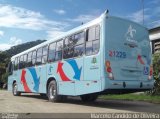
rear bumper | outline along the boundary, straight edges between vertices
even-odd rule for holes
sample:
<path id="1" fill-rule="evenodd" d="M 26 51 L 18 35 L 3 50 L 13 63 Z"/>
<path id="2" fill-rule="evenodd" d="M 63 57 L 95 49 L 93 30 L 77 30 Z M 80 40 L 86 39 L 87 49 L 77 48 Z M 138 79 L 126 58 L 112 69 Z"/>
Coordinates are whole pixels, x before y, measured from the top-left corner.
<path id="1" fill-rule="evenodd" d="M 107 89 L 102 92 L 100 93 L 103 94 L 125 94 L 129 93 L 142 92 L 152 90 L 150 89 Z"/>
<path id="2" fill-rule="evenodd" d="M 108 81 L 105 88 L 103 92 L 110 93 L 122 93 L 120 92 L 125 93 L 129 92 L 127 93 L 138 92 L 145 91 L 153 89 L 154 85 L 154 80 L 146 81 L 140 80 L 136 81 L 138 80 L 134 81 L 116 80 L 112 80 Z"/>

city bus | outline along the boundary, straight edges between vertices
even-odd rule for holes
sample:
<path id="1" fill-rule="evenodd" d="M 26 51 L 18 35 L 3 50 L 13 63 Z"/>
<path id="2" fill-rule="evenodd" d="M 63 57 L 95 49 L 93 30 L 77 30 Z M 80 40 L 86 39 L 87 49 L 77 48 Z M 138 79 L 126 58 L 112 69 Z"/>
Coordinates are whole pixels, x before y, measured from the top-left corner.
<path id="1" fill-rule="evenodd" d="M 111 16 L 106 12 L 94 20 L 80 26 L 62 34 L 54 38 L 29 49 L 16 55 L 11 57 L 11 61 L 9 64 L 8 90 L 12 92 L 14 96 L 18 96 L 22 93 L 38 93 L 41 95 L 46 95 L 51 102 L 64 101 L 67 96 L 80 96 L 82 101 L 95 101 L 99 95 L 104 94 L 117 94 L 130 93 L 134 92 L 152 90 L 154 82 L 152 74 L 153 74 L 152 64 L 151 57 L 151 51 L 149 37 L 147 28 L 144 27 L 134 22 L 113 16 Z"/>

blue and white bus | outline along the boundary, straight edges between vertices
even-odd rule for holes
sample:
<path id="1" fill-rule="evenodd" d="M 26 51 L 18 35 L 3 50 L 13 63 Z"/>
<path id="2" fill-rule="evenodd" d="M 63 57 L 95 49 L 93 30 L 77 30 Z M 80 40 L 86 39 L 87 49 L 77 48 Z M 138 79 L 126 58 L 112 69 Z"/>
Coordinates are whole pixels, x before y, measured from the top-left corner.
<path id="1" fill-rule="evenodd" d="M 11 62 L 9 68 L 10 75 L 8 78 L 8 90 L 13 92 L 13 96 L 17 96 L 23 93 L 39 93 L 42 95 L 46 94 L 49 100 L 53 102 L 65 100 L 67 96 L 80 96 L 83 101 L 94 101 L 101 94 L 107 94 L 128 93 L 140 91 L 144 91 L 152 89 L 154 81 L 152 76 L 151 53 L 149 37 L 147 28 L 140 25 L 131 21 L 111 16 L 110 16 L 105 12 L 98 18 L 92 21 L 82 25 L 59 36 L 55 36 L 55 38 L 47 41 L 16 55 L 11 58 Z"/>

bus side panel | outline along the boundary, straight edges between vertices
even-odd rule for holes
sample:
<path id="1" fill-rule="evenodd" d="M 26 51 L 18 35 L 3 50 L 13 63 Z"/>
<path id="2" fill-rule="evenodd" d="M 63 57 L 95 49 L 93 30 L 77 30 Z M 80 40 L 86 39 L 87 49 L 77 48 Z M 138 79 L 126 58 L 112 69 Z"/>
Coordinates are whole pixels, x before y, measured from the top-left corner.
<path id="1" fill-rule="evenodd" d="M 13 83 L 15 80 L 18 88 L 17 90 L 19 91 L 23 91 L 24 92 L 21 82 L 21 76 L 20 72 L 22 71 L 16 70 L 18 71 L 13 71 L 13 74 L 8 77 L 8 90 L 11 91 L 12 91 L 13 86 L 12 88 L 13 84 Z"/>
<path id="2" fill-rule="evenodd" d="M 13 76 L 9 76 L 8 79 L 8 84 L 7 88 L 8 86 L 8 91 L 12 91 L 12 83 L 13 85 L 14 77 Z"/>
<path id="3" fill-rule="evenodd" d="M 46 93 L 46 89 L 47 75 L 47 65 L 45 65 L 47 64 L 43 65 L 39 67 L 40 69 L 39 68 L 40 72 L 40 76 L 39 87 L 39 93 Z"/>
<path id="4" fill-rule="evenodd" d="M 103 55 L 103 38 L 102 33 L 103 31 L 101 23 L 100 24 L 100 33 L 99 42 L 99 46 L 96 46 L 100 48 L 99 49 L 96 54 L 90 55 L 89 56 L 85 55 L 84 60 L 84 77 L 83 81 L 80 86 L 82 91 L 78 91 L 83 94 L 92 93 L 101 92 L 102 90 L 101 76 L 102 66 L 102 60 L 101 62 Z M 77 88 L 77 85 L 76 86 Z"/>
<path id="5" fill-rule="evenodd" d="M 101 80 L 97 80 L 95 81 L 80 81 L 80 82 L 78 81 L 77 80 L 75 85 L 76 89 L 79 89 L 77 90 L 76 91 L 76 95 L 80 95 L 92 93 L 99 92 L 101 91 Z"/>
<path id="6" fill-rule="evenodd" d="M 18 87 L 18 91 L 25 92 L 39 92 L 39 81 L 40 75 L 39 77 L 40 72 L 39 74 L 38 69 L 35 68 L 37 67 L 31 67 L 23 69 L 16 71 L 15 72 L 16 77 L 15 75 L 15 77 L 17 81 Z"/>
<path id="7" fill-rule="evenodd" d="M 18 91 L 26 92 L 24 90 L 23 83 L 20 83 L 23 81 L 21 81 L 23 77 L 22 76 L 22 71 L 21 70 L 17 70 L 14 72 L 14 76 L 18 87 Z"/>
<path id="8" fill-rule="evenodd" d="M 89 80 L 85 79 L 86 72 L 87 73 L 85 68 L 87 67 L 85 65 L 81 65 L 83 66 L 78 68 L 81 68 L 81 71 L 80 80 L 76 80 L 75 83 L 75 91 L 76 95 L 79 95 L 91 93 L 98 92 L 100 91 L 100 87 L 101 83 L 99 79 L 93 80 L 92 78 L 88 78 L 88 79 Z M 85 64 L 84 59 L 87 57 L 85 56 L 81 58 L 77 58 L 76 61 L 80 67 L 80 64 Z M 93 73 L 95 74 L 90 74 L 93 72 L 88 72 L 87 76 L 91 76 L 95 75 L 93 76 L 97 75 L 95 76 L 100 75 L 96 72 Z M 89 65 L 89 64 L 90 63 L 86 64 Z"/>
<path id="9" fill-rule="evenodd" d="M 47 69 L 47 75 L 48 79 L 50 78 L 54 78 L 56 81 L 58 88 L 58 94 L 63 95 L 75 95 L 75 84 L 74 82 L 75 80 L 71 78 L 74 76 L 74 72 L 72 66 L 66 61 L 59 61 L 57 62 L 48 64 Z M 47 86 L 47 82 L 46 80 L 46 84 Z"/>
<path id="10" fill-rule="evenodd" d="M 31 84 L 35 84 L 31 87 L 33 87 L 33 92 L 44 93 L 46 93 L 46 84 L 45 86 L 47 79 L 47 73 L 46 68 L 47 70 L 47 65 L 45 64 L 46 65 L 41 65 L 34 67 L 28 69 L 32 75 L 32 81 L 33 83 Z"/>
<path id="11" fill-rule="evenodd" d="M 86 74 L 87 76 L 92 75 L 93 77 L 97 76 L 98 76 L 95 80 L 91 78 L 84 80 L 84 69 L 85 71 L 83 64 L 83 57 L 79 57 L 81 58 L 72 59 L 68 59 L 61 61 L 56 62 L 54 63 L 48 64 L 47 69 L 47 73 L 48 79 L 52 77 L 55 78 L 56 81 L 58 86 L 58 94 L 63 95 L 72 95 L 72 96 L 85 94 L 89 93 L 100 92 L 101 90 L 100 72 L 100 70 L 99 71 L 87 72 L 90 74 Z M 92 58 L 87 59 L 93 67 L 93 63 L 92 62 L 93 58 L 97 57 L 95 64 L 94 62 L 94 66 L 96 66 L 98 65 L 99 69 L 100 69 L 100 55 L 94 55 L 96 56 L 91 56 Z M 96 74 L 93 76 L 92 72 L 93 73 Z M 99 63 L 97 65 L 96 61 L 97 62 Z"/>
<path id="12" fill-rule="evenodd" d="M 99 47 L 98 53 L 97 53 L 93 55 L 88 55 L 90 56 L 84 55 L 83 63 L 84 61 L 83 69 L 84 71 L 83 80 L 79 82 L 77 80 L 76 83 L 75 87 L 76 89 L 76 95 L 80 95 L 92 93 L 101 92 L 102 90 L 102 83 L 101 78 L 102 74 L 101 76 L 102 66 L 101 67 L 102 63 L 102 60 L 101 62 L 103 55 L 103 44 L 102 44 L 103 42 L 102 29 L 103 31 L 102 27 L 103 27 L 100 22 L 100 29 L 99 46 L 96 47 Z"/>
<path id="13" fill-rule="evenodd" d="M 59 94 L 62 95 L 66 95 L 75 96 L 75 83 L 69 81 L 67 82 L 60 81 L 59 83 L 58 81 L 59 90 Z"/>

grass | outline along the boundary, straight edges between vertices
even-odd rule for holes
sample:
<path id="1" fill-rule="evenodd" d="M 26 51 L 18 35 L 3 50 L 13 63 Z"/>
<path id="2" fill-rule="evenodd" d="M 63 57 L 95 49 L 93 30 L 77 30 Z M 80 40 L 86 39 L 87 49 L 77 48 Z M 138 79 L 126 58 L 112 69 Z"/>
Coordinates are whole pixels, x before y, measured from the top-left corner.
<path id="1" fill-rule="evenodd" d="M 154 103 L 159 103 L 160 105 L 160 96 L 156 96 L 141 94 L 123 94 L 119 95 L 104 95 L 100 96 L 101 99 L 110 100 L 123 100 L 138 101 L 144 101 Z"/>

